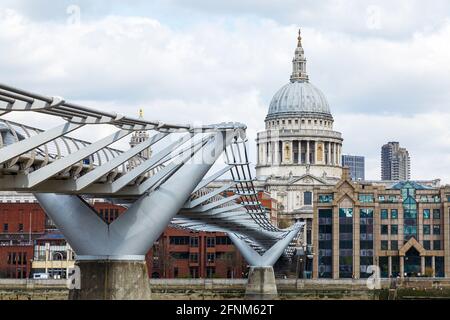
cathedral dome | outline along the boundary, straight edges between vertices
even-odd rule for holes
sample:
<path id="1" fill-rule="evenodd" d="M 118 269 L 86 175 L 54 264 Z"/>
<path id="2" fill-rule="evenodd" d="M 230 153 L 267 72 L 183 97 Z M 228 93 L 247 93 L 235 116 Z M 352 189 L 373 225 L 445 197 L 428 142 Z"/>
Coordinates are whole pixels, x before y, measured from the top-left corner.
<path id="1" fill-rule="evenodd" d="M 277 118 L 281 116 L 298 117 L 312 117 L 323 118 L 333 120 L 330 110 L 329 105 L 324 94 L 319 89 L 309 82 L 309 77 L 306 71 L 306 60 L 302 43 L 302 38 L 299 31 L 298 44 L 293 61 L 293 70 L 290 83 L 284 86 L 276 93 L 271 102 L 267 118 L 267 120 Z"/>
<path id="2" fill-rule="evenodd" d="M 283 86 L 274 96 L 270 105 L 268 116 L 270 118 L 282 115 L 297 116 L 321 116 L 327 118 L 332 118 L 328 103 L 324 95 L 317 87 L 306 81 L 295 81 Z"/>

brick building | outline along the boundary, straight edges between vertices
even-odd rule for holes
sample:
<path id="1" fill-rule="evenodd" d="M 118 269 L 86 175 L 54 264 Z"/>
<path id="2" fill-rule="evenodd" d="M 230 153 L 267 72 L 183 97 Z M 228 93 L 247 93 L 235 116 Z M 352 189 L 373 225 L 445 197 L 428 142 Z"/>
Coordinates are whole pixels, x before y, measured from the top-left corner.
<path id="1" fill-rule="evenodd" d="M 28 278 L 30 274 L 34 250 L 33 245 L 35 239 L 44 235 L 46 231 L 46 218 L 45 214 L 38 204 L 28 200 L 25 202 L 12 202 L 14 199 L 10 199 L 5 202 L 0 203 L 0 278 Z"/>
<path id="2" fill-rule="evenodd" d="M 33 273 L 45 273 L 52 277 L 65 278 L 74 264 L 74 256 L 72 250 L 51 220 L 47 216 L 32 195 L 10 193 L 0 195 L 0 278 L 31 278 Z M 172 228 L 168 228 L 147 255 L 148 268 L 150 277 L 161 278 L 204 278 L 208 277 L 231 278 L 241 278 L 246 271 L 247 266 L 245 261 L 225 234 L 221 233 L 193 232 Z M 107 223 L 111 223 L 127 210 L 124 207 L 98 201 L 91 203 L 101 218 Z M 270 205 L 269 199 L 262 199 Z"/>
<path id="3" fill-rule="evenodd" d="M 73 257 L 69 254 L 70 248 L 53 223 L 48 217 L 32 195 L 27 194 L 3 193 L 0 197 L 0 278 L 30 278 L 33 272 L 44 272 L 52 276 L 67 276 L 69 266 L 73 266 Z M 105 223 L 110 223 L 127 209 L 104 202 L 91 203 Z M 61 268 L 61 262 L 65 261 Z"/>
<path id="4" fill-rule="evenodd" d="M 247 271 L 247 265 L 245 261 L 226 235 L 222 233 L 198 232 L 191 232 L 174 228 L 168 228 L 155 244 L 147 255 L 147 261 L 150 278 L 242 278 Z"/>

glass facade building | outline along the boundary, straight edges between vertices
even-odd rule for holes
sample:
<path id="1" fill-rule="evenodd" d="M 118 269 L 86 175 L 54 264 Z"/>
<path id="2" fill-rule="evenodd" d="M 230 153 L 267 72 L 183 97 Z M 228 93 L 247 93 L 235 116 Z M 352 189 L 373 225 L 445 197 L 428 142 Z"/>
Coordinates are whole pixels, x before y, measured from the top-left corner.
<path id="1" fill-rule="evenodd" d="M 354 278 L 358 279 L 370 277 L 375 269 L 371 266 L 380 267 L 382 277 L 396 276 L 405 277 L 450 277 L 450 186 L 441 187 L 434 185 L 408 181 L 393 183 L 369 183 L 355 182 L 350 178 L 349 169 L 345 168 L 342 179 L 333 187 L 317 186 L 314 191 L 313 234 L 313 246 L 320 249 L 318 257 L 314 257 L 313 270 L 313 277 L 318 278 L 324 277 L 336 279 Z M 327 270 L 321 273 L 314 270 Z"/>
<path id="2" fill-rule="evenodd" d="M 365 179 L 365 159 L 363 156 L 343 155 L 342 156 L 342 164 L 344 167 L 348 167 L 350 170 L 350 174 L 353 181 L 364 181 Z"/>

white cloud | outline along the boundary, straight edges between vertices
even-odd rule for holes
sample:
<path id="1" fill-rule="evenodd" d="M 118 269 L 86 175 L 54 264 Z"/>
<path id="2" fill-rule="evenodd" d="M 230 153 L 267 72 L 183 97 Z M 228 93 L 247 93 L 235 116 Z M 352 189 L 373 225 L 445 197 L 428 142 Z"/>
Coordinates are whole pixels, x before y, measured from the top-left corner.
<path id="1" fill-rule="evenodd" d="M 446 183 L 450 182 L 450 173 L 448 169 L 450 162 L 450 132 L 448 124 L 450 123 L 450 113 L 431 113 L 417 114 L 410 117 L 355 114 L 341 114 L 336 117 L 337 129 L 342 131 L 345 139 L 343 153 L 357 154 L 366 156 L 366 179 L 380 180 L 381 172 L 381 146 L 389 141 L 400 141 L 402 147 L 406 148 L 410 154 L 412 166 L 411 174 L 413 179 L 426 180 L 440 178 Z"/>
<path id="2" fill-rule="evenodd" d="M 153 17 L 105 15 L 97 19 L 83 20 L 79 27 L 67 25 L 64 21 L 47 21 L 35 20 L 13 10 L 0 8 L 0 81 L 37 92 L 64 96 L 67 100 L 128 114 L 135 114 L 140 107 L 146 107 L 146 117 L 163 121 L 215 123 L 225 121 L 245 122 L 249 128 L 249 137 L 253 150 L 256 132 L 264 128 L 264 120 L 271 97 L 289 79 L 292 57 L 296 42 L 297 25 L 281 23 L 279 18 L 262 18 L 252 19 L 238 14 L 232 19 L 205 19 L 179 30 Z M 450 162 L 449 131 L 446 124 L 450 96 L 447 89 L 450 85 L 450 23 L 428 24 L 429 28 L 411 27 L 412 35 L 398 38 L 384 37 L 382 32 L 363 37 L 357 32 L 351 33 L 344 22 L 342 29 L 326 30 L 319 18 L 316 28 L 311 23 L 303 31 L 309 71 L 313 83 L 322 89 L 328 98 L 336 119 L 336 127 L 344 133 L 346 152 L 368 156 L 368 177 L 379 178 L 379 149 L 386 141 L 397 140 L 411 151 L 414 178 L 444 177 L 450 183 L 443 167 Z M 336 23 L 349 7 L 343 1 L 326 2 L 325 16 L 334 5 L 337 9 Z M 316 4 L 310 4 L 302 14 L 318 17 Z M 411 22 L 409 18 L 398 26 L 393 25 L 388 28 L 404 30 Z M 406 16 L 416 16 L 415 10 Z M 425 16 L 432 15 L 427 8 Z M 380 19 L 387 19 L 383 13 Z"/>

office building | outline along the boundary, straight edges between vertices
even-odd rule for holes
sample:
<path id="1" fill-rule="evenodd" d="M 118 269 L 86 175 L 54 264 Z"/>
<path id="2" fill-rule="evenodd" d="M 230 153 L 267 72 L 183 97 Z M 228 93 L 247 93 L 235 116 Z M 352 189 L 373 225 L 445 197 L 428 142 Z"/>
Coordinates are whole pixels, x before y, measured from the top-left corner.
<path id="1" fill-rule="evenodd" d="M 342 156 L 342 166 L 344 167 L 348 167 L 350 170 L 350 174 L 353 181 L 364 181 L 365 179 L 365 159 L 363 156 L 343 155 Z"/>
<path id="2" fill-rule="evenodd" d="M 390 142 L 382 147 L 381 152 L 381 179 L 388 181 L 405 181 L 410 179 L 410 159 L 409 152 L 405 148 L 401 148 L 399 142 Z"/>

